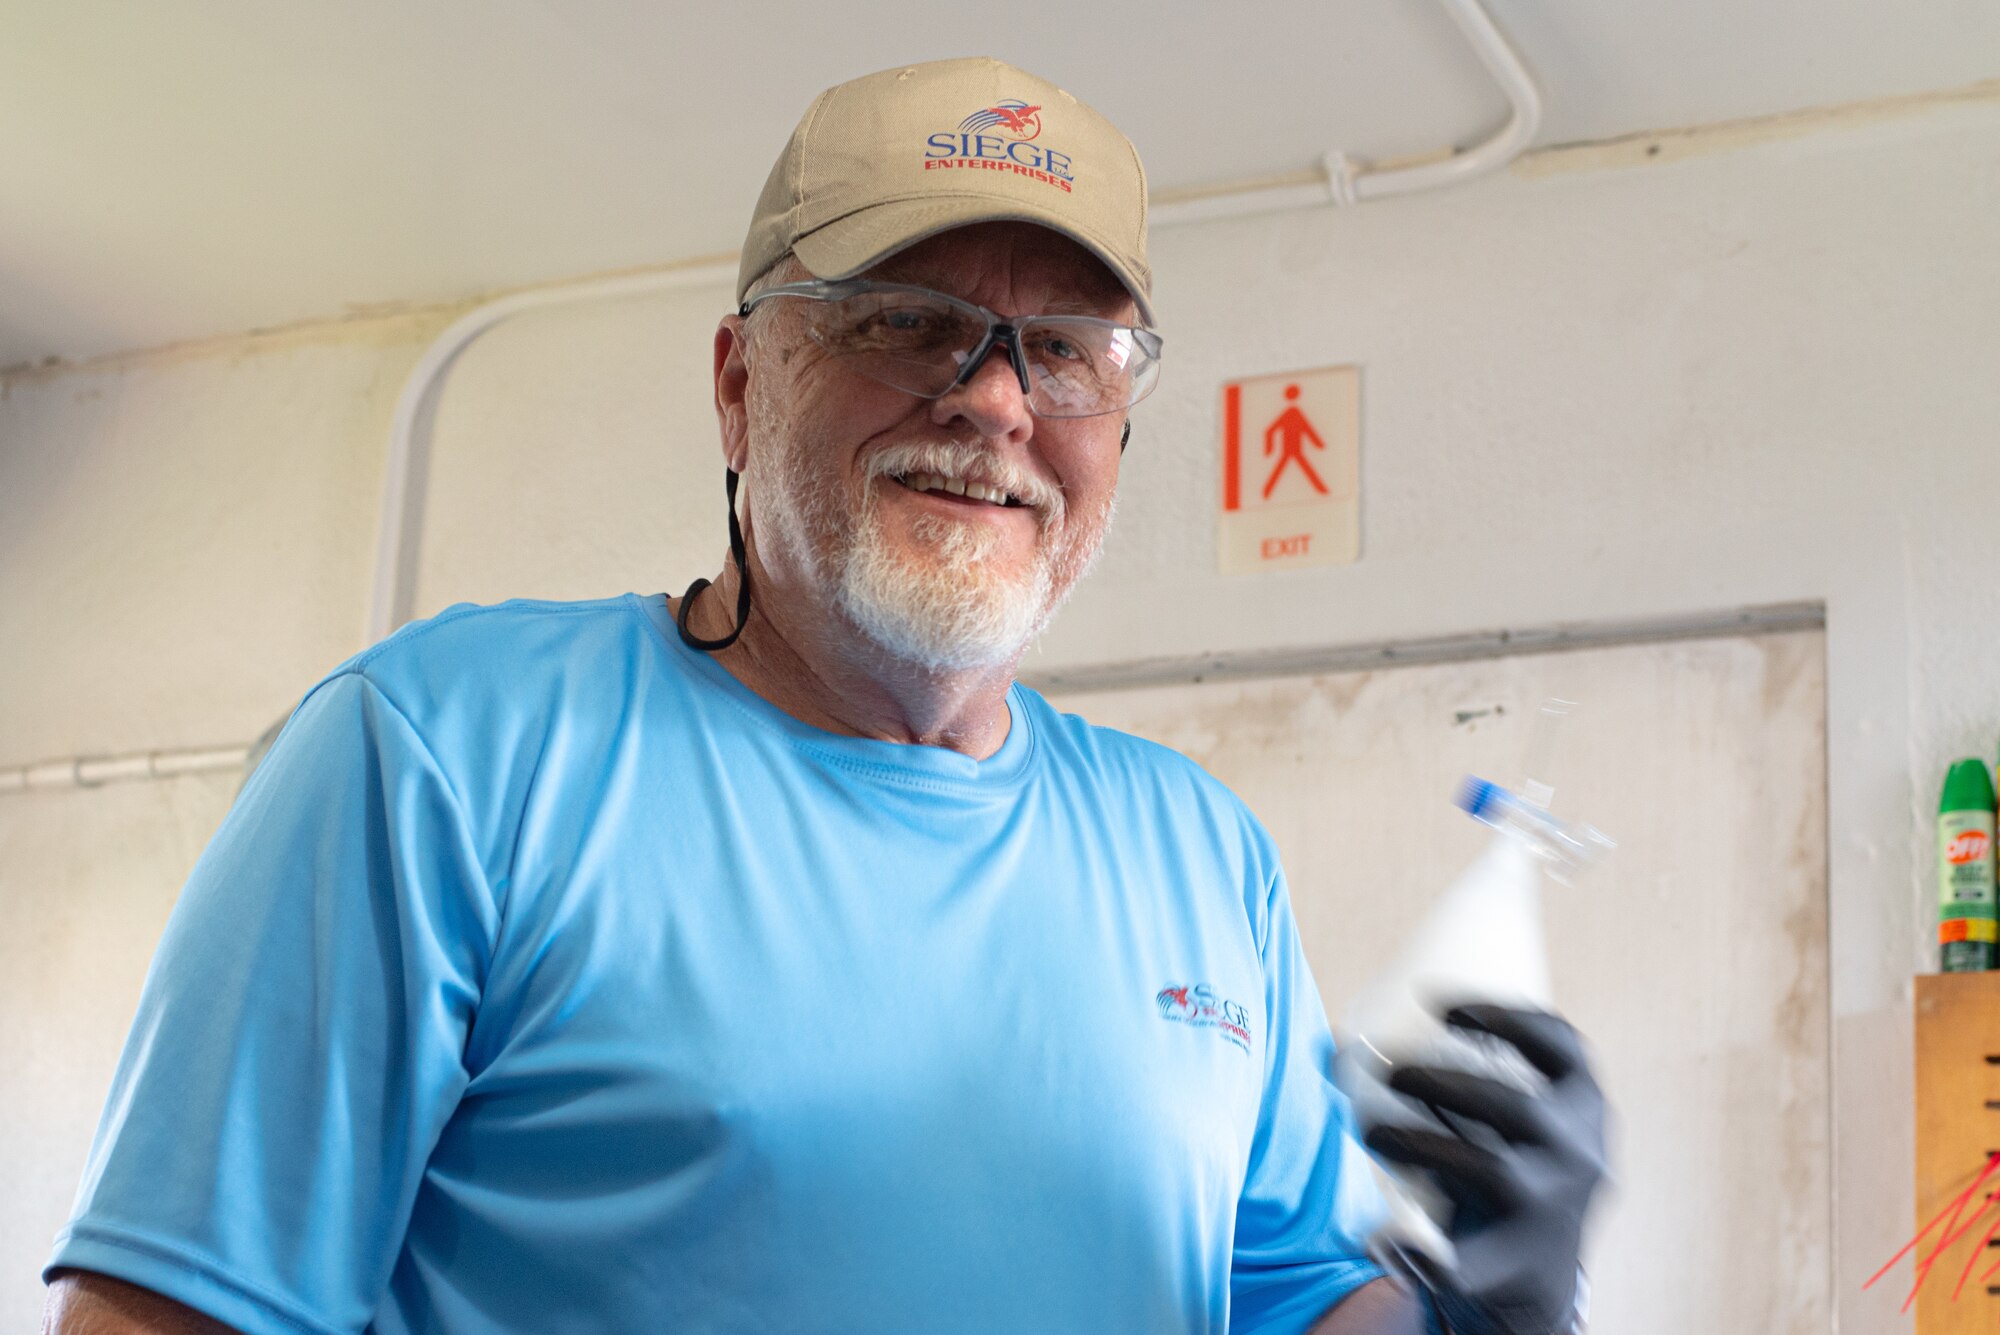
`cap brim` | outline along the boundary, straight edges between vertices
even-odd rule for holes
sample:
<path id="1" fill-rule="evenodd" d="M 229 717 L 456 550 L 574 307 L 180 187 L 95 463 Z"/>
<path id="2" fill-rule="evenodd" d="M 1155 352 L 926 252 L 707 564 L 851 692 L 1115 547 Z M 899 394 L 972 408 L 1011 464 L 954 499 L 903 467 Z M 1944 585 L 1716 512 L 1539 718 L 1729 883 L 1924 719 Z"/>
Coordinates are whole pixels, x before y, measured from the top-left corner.
<path id="1" fill-rule="evenodd" d="M 1047 227 L 1084 247 L 1116 276 L 1136 303 L 1142 324 L 1151 327 L 1155 318 L 1141 278 L 1105 242 L 1079 231 L 1069 220 L 1051 210 L 1041 210 L 1017 200 L 966 194 L 889 201 L 848 214 L 797 238 L 790 249 L 818 279 L 836 280 L 850 277 L 920 241 L 958 227 L 983 222 L 1018 221 Z"/>

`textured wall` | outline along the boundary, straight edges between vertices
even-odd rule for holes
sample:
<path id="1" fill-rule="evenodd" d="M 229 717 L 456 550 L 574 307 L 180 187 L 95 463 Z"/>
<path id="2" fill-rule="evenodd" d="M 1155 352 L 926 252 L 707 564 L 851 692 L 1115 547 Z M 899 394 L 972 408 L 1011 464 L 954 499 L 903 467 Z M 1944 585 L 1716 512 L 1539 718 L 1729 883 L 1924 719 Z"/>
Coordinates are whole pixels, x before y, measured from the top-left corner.
<path id="1" fill-rule="evenodd" d="M 1154 248 L 1171 365 L 1163 389 L 1139 412 L 1112 546 L 1033 667 L 1665 615 L 1803 598 L 1826 601 L 1837 1267 L 1843 1330 L 1899 1330 L 1895 1299 L 1857 1286 L 1908 1234 L 1907 976 L 1927 961 L 1928 809 L 1943 761 L 2000 739 L 2000 623 L 1988 608 L 2000 555 L 2000 376 L 2000 111 L 1988 103 L 1658 165 L 1494 180 L 1457 192 L 1161 234 Z M 429 329 L 390 323 L 0 384 L 0 761 L 248 739 L 359 641 L 388 408 Z M 705 376 L 721 290 L 538 315 L 495 330 L 461 359 L 439 408 L 419 603 L 678 587 L 721 554 L 720 486 Z M 0 977 L 91 981 L 9 988 L 0 1069 L 24 1076 L 35 1129 L 105 1083 L 151 935 L 215 803 L 204 790 L 174 798 L 82 793 L 0 799 Z M 1217 382 L 1238 374 L 1350 361 L 1363 365 L 1363 563 L 1350 568 L 1231 579 L 1212 574 Z M 15 1188 L 0 1260 L 0 1321 L 26 1325 L 39 1299 L 26 1273 L 64 1211 L 84 1132 L 0 1150 L 0 1190 Z"/>
<path id="2" fill-rule="evenodd" d="M 1486 843 L 1490 832 L 1451 811 L 1444 798 L 1463 774 L 1517 773 L 1539 747 L 1558 808 L 1616 836 L 1616 853 L 1572 886 L 1548 885 L 1541 900 L 1555 998 L 1593 1042 L 1597 1075 L 1614 1112 L 1609 1135 L 1614 1184 L 1595 1209 L 1586 1251 L 1593 1329 L 1627 1335 L 1689 1335 L 1693 1332 L 1826 1335 L 1832 1313 L 1826 935 L 1823 635 L 1805 632 L 1629 645 L 1417 666 L 1094 692 L 1061 704 L 1183 751 L 1230 785 L 1259 814 L 1282 850 L 1299 932 L 1330 1015 L 1339 1023 Z M 1575 718 L 1545 737 L 1538 705 L 1552 695 L 1582 702 Z"/>

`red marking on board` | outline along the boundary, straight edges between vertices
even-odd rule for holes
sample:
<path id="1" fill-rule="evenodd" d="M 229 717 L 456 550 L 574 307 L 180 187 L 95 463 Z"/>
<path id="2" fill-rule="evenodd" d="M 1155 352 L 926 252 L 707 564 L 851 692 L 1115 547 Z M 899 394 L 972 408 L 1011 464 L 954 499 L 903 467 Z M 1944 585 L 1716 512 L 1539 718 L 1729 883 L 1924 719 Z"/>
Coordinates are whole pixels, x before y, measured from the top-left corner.
<path id="1" fill-rule="evenodd" d="M 1240 451 L 1241 385 L 1228 383 L 1225 387 L 1224 420 L 1224 485 L 1223 508 L 1227 513 L 1240 509 Z"/>
<path id="2" fill-rule="evenodd" d="M 2000 1192 L 1986 1194 L 1979 1207 L 1961 1225 L 1960 1218 L 2000 1165 L 2000 1152 L 1989 1156 L 1983 1169 L 1966 1190 L 1947 1204 L 1893 1257 L 1861 1286 L 1865 1290 L 1882 1278 L 1905 1256 L 1917 1251 L 1926 1237 L 1943 1222 L 1943 1233 L 1927 1253 L 1920 1253 L 1915 1260 L 1915 1281 L 1901 1308 L 1907 1313 L 1937 1261 L 1948 1248 L 1972 1230 L 2000 1196 Z M 2000 1218 L 1996 1218 L 1978 1245 L 1974 1247 L 1952 1295 L 1953 1301 L 1958 1297 L 1975 1262 L 1983 1253 L 1987 1244 L 2000 1229 Z M 2000 1267 L 2000 1262 L 1994 1262 L 1979 1278 L 1982 1283 Z"/>
<path id="3" fill-rule="evenodd" d="M 2000 1232 L 2000 1217 L 1996 1217 L 1978 1243 L 1970 1250 L 1967 1260 L 1952 1294 L 1952 1300 L 1956 1301 L 1962 1291 L 1975 1263 L 1984 1253 L 1996 1232 Z M 1989 1267 L 1987 1274 L 1991 1274 L 1993 1268 Z M 1986 1275 L 1981 1275 L 1982 1282 Z"/>

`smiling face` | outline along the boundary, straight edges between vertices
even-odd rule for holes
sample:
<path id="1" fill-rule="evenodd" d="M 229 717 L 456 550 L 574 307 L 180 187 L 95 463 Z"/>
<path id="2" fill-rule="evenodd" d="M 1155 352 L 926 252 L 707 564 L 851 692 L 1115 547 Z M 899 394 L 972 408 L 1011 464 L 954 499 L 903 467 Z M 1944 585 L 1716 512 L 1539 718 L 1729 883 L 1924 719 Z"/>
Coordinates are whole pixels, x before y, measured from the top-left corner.
<path id="1" fill-rule="evenodd" d="M 734 440 L 725 411 L 725 445 L 745 475 L 764 606 L 778 619 L 803 610 L 838 617 L 891 657 L 928 670 L 966 670 L 1011 664 L 1049 619 L 1097 555 L 1112 515 L 1123 413 L 1076 419 L 1042 419 L 1031 413 L 1004 350 L 990 357 L 967 383 L 932 401 L 874 382 L 819 346 L 808 334 L 803 301 L 773 300 L 750 319 L 740 440 Z M 1011 316 L 1063 311 L 1130 321 L 1135 309 L 1120 283 L 1086 250 L 1049 229 L 1002 222 L 963 228 L 928 239 L 876 266 L 866 277 L 932 288 Z"/>

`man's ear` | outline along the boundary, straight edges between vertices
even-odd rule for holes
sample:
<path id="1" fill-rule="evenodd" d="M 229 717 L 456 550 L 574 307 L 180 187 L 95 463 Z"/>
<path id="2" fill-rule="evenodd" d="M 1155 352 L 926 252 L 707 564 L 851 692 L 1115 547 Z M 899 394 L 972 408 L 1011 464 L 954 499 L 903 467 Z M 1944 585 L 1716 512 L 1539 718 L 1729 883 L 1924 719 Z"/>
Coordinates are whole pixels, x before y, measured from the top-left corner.
<path id="1" fill-rule="evenodd" d="M 713 356 L 714 392 L 721 444 L 727 467 L 739 473 L 747 466 L 748 445 L 747 404 L 749 369 L 746 357 L 747 333 L 743 316 L 731 314 L 720 320 L 714 337 Z"/>

